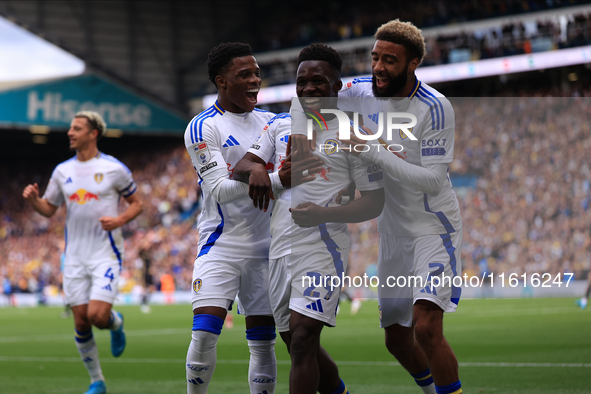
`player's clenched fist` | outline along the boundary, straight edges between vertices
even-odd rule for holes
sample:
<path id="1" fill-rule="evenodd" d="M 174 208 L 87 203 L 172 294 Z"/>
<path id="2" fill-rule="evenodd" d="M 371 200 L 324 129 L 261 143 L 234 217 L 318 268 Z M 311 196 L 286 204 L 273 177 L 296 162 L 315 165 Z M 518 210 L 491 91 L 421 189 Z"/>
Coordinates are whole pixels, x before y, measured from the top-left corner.
<path id="1" fill-rule="evenodd" d="M 23 197 L 27 200 L 32 202 L 33 201 L 37 200 L 39 197 L 39 188 L 37 183 L 33 183 L 35 184 L 30 184 L 26 186 L 23 192 Z"/>
<path id="2" fill-rule="evenodd" d="M 101 222 L 102 228 L 106 231 L 111 231 L 123 225 L 123 223 L 116 217 L 103 216 L 98 220 Z"/>

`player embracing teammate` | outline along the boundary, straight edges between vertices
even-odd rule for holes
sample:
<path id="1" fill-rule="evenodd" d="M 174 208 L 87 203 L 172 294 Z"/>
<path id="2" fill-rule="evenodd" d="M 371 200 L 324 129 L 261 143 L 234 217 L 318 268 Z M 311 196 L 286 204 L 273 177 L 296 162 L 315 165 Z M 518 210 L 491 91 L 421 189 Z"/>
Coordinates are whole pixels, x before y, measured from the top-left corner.
<path id="1" fill-rule="evenodd" d="M 372 52 L 372 78 L 356 79 L 340 92 L 340 97 L 362 97 L 361 106 L 347 109 L 362 113 L 363 119 L 380 119 L 375 114 L 391 112 L 406 113 L 414 116 L 418 122 L 410 130 L 415 140 L 402 132 L 392 133 L 391 140 L 382 136 L 386 143 L 405 147 L 403 151 L 394 153 L 376 144 L 369 149 L 364 148 L 365 141 L 352 134 L 348 143 L 357 148 L 360 157 L 378 163 L 385 172 L 384 183 L 386 202 L 378 221 L 380 239 L 378 273 L 382 284 L 388 276 L 421 276 L 424 287 L 378 288 L 381 327 L 385 329 L 386 347 L 412 375 L 425 393 L 458 394 L 462 392 L 456 357 L 443 334 L 443 313 L 456 311 L 462 290 L 446 282 L 445 286 L 431 288 L 431 278 L 442 274 L 449 278 L 461 274 L 462 224 L 458 201 L 448 175 L 448 166 L 453 160 L 455 121 L 453 109 L 449 101 L 439 92 L 417 79 L 415 71 L 426 54 L 422 32 L 411 23 L 394 20 L 380 26 L 375 35 L 376 40 Z M 377 123 L 370 121 L 365 124 L 375 133 L 378 127 Z"/>

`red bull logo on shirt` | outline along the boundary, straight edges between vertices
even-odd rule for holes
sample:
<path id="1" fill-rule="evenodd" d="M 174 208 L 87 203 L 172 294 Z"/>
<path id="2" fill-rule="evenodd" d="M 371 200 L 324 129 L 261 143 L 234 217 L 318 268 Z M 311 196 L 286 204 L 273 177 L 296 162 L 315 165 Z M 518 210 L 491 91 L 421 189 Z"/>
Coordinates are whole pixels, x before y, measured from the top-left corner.
<path id="1" fill-rule="evenodd" d="M 71 202 L 75 202 L 81 205 L 83 205 L 88 202 L 92 200 L 100 200 L 99 195 L 97 194 L 92 193 L 84 189 L 78 189 L 76 192 L 69 196 L 68 200 Z"/>

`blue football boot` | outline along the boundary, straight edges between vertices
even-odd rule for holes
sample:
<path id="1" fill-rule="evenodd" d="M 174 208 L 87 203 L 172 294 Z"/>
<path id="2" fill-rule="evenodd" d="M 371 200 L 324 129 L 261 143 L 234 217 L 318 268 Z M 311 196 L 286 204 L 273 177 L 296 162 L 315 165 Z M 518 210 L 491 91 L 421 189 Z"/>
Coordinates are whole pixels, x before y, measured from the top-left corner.
<path id="1" fill-rule="evenodd" d="M 111 330 L 111 350 L 114 357 L 119 357 L 123 352 L 125 348 L 126 344 L 126 338 L 124 330 L 123 317 L 121 313 L 116 312 L 122 320 L 121 326 L 116 330 Z"/>
<path id="2" fill-rule="evenodd" d="M 96 381 L 90 385 L 88 391 L 83 394 L 105 394 L 107 393 L 106 386 L 104 381 Z"/>

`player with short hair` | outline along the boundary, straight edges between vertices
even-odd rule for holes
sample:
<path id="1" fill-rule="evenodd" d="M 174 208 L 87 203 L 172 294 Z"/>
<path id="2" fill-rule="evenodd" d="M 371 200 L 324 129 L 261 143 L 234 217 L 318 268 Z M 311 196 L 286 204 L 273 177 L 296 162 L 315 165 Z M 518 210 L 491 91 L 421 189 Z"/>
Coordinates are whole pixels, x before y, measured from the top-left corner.
<path id="1" fill-rule="evenodd" d="M 74 315 L 76 334 L 76 343 L 83 362 L 91 377 L 91 384 L 86 394 L 106 394 L 106 388 L 98 356 L 98 349 L 92 333 L 92 327 L 111 330 L 111 350 L 114 357 L 119 357 L 125 348 L 126 342 L 123 326 L 123 315 L 111 309 L 117 294 L 117 286 L 123 258 L 124 246 L 121 227 L 139 215 L 144 208 L 136 192 L 136 185 L 128 168 L 115 158 L 98 151 L 97 140 L 103 136 L 107 126 L 98 112 L 80 111 L 72 120 L 68 134 L 71 149 L 76 151 L 76 156 L 58 165 L 54 170 L 44 195 L 40 199 L 38 184 L 27 185 L 22 195 L 42 216 L 51 217 L 64 202 L 67 207 L 66 225 L 64 231 L 66 240 L 63 279 L 63 287 L 66 299 Z M 119 197 L 124 198 L 129 205 L 125 211 L 118 215 Z"/>
<path id="2" fill-rule="evenodd" d="M 251 393 L 274 393 L 276 383 L 275 328 L 268 294 L 268 251 L 270 242 L 269 214 L 256 209 L 248 197 L 246 185 L 233 180 L 234 166 L 244 155 L 263 127 L 275 114 L 255 108 L 261 80 L 259 67 L 248 44 L 236 43 L 222 43 L 209 52 L 207 63 L 209 78 L 218 90 L 218 97 L 214 105 L 197 115 L 188 125 L 185 132 L 185 144 L 197 172 L 203 195 L 203 207 L 198 219 L 199 240 L 197 257 L 194 264 L 192 305 L 194 313 L 192 339 L 188 350 L 186 362 L 187 392 L 191 394 L 206 393 L 216 366 L 216 346 L 226 316 L 238 294 L 240 312 L 246 316 L 246 335 L 250 351 L 249 382 Z"/>
<path id="3" fill-rule="evenodd" d="M 445 274 L 448 278 L 461 274 L 462 224 L 458 201 L 448 175 L 448 164 L 453 161 L 455 119 L 452 105 L 442 94 L 416 78 L 415 71 L 426 54 L 422 32 L 410 22 L 402 22 L 397 19 L 380 26 L 375 33 L 376 41 L 372 50 L 372 77 L 355 79 L 340 92 L 340 97 L 361 97 L 396 98 L 396 100 L 362 100 L 360 112 L 368 128 L 376 132 L 380 112 L 406 112 L 416 116 L 417 124 L 410 131 L 418 140 L 413 140 L 401 130 L 389 140 L 382 136 L 386 143 L 403 145 L 404 150 L 393 154 L 382 146 L 362 152 L 359 157 L 371 160 L 380 165 L 386 173 L 385 179 L 386 203 L 378 222 L 380 241 L 378 272 L 381 281 L 389 276 L 419 275 L 424 281 L 423 288 L 378 288 L 381 326 L 385 328 L 386 347 L 412 375 L 425 393 L 457 394 L 462 392 L 456 357 L 443 334 L 443 312 L 455 312 L 462 290 L 452 285 L 431 289 L 431 277 Z M 351 144 L 360 148 L 367 142 L 351 134 Z"/>
<path id="4" fill-rule="evenodd" d="M 381 182 L 382 173 L 379 169 L 339 150 L 337 140 L 338 120 L 325 114 L 326 127 L 315 130 L 317 144 L 313 156 L 322 159 L 322 166 L 304 175 L 295 161 L 292 168 L 292 184 L 276 183 L 269 179 L 264 167 L 269 162 L 280 162 L 285 157 L 292 125 L 290 114 L 280 114 L 268 122 L 259 138 L 236 167 L 235 174 L 249 184 L 256 205 L 259 196 L 267 193 L 269 185 L 275 186 L 277 195 L 271 220 L 270 277 L 270 293 L 274 317 L 281 336 L 288 348 L 292 362 L 290 377 L 290 393 L 305 393 L 340 394 L 349 392 L 339 375 L 337 365 L 320 345 L 320 334 L 324 326 L 335 326 L 340 287 L 332 288 L 306 282 L 305 276 L 316 281 L 336 276 L 340 279 L 347 267 L 349 247 L 347 222 L 361 222 L 376 217 L 381 212 L 384 197 Z M 306 108 L 319 110 L 323 97 L 336 97 L 342 85 L 340 78 L 342 60 L 335 50 L 323 44 L 313 44 L 299 53 L 296 86 L 297 95 Z M 363 196 L 347 205 L 341 206 L 334 201 L 338 193 L 353 181 Z M 293 178 L 313 174 L 311 182 L 299 185 Z M 281 191 L 281 185 L 295 187 Z"/>

